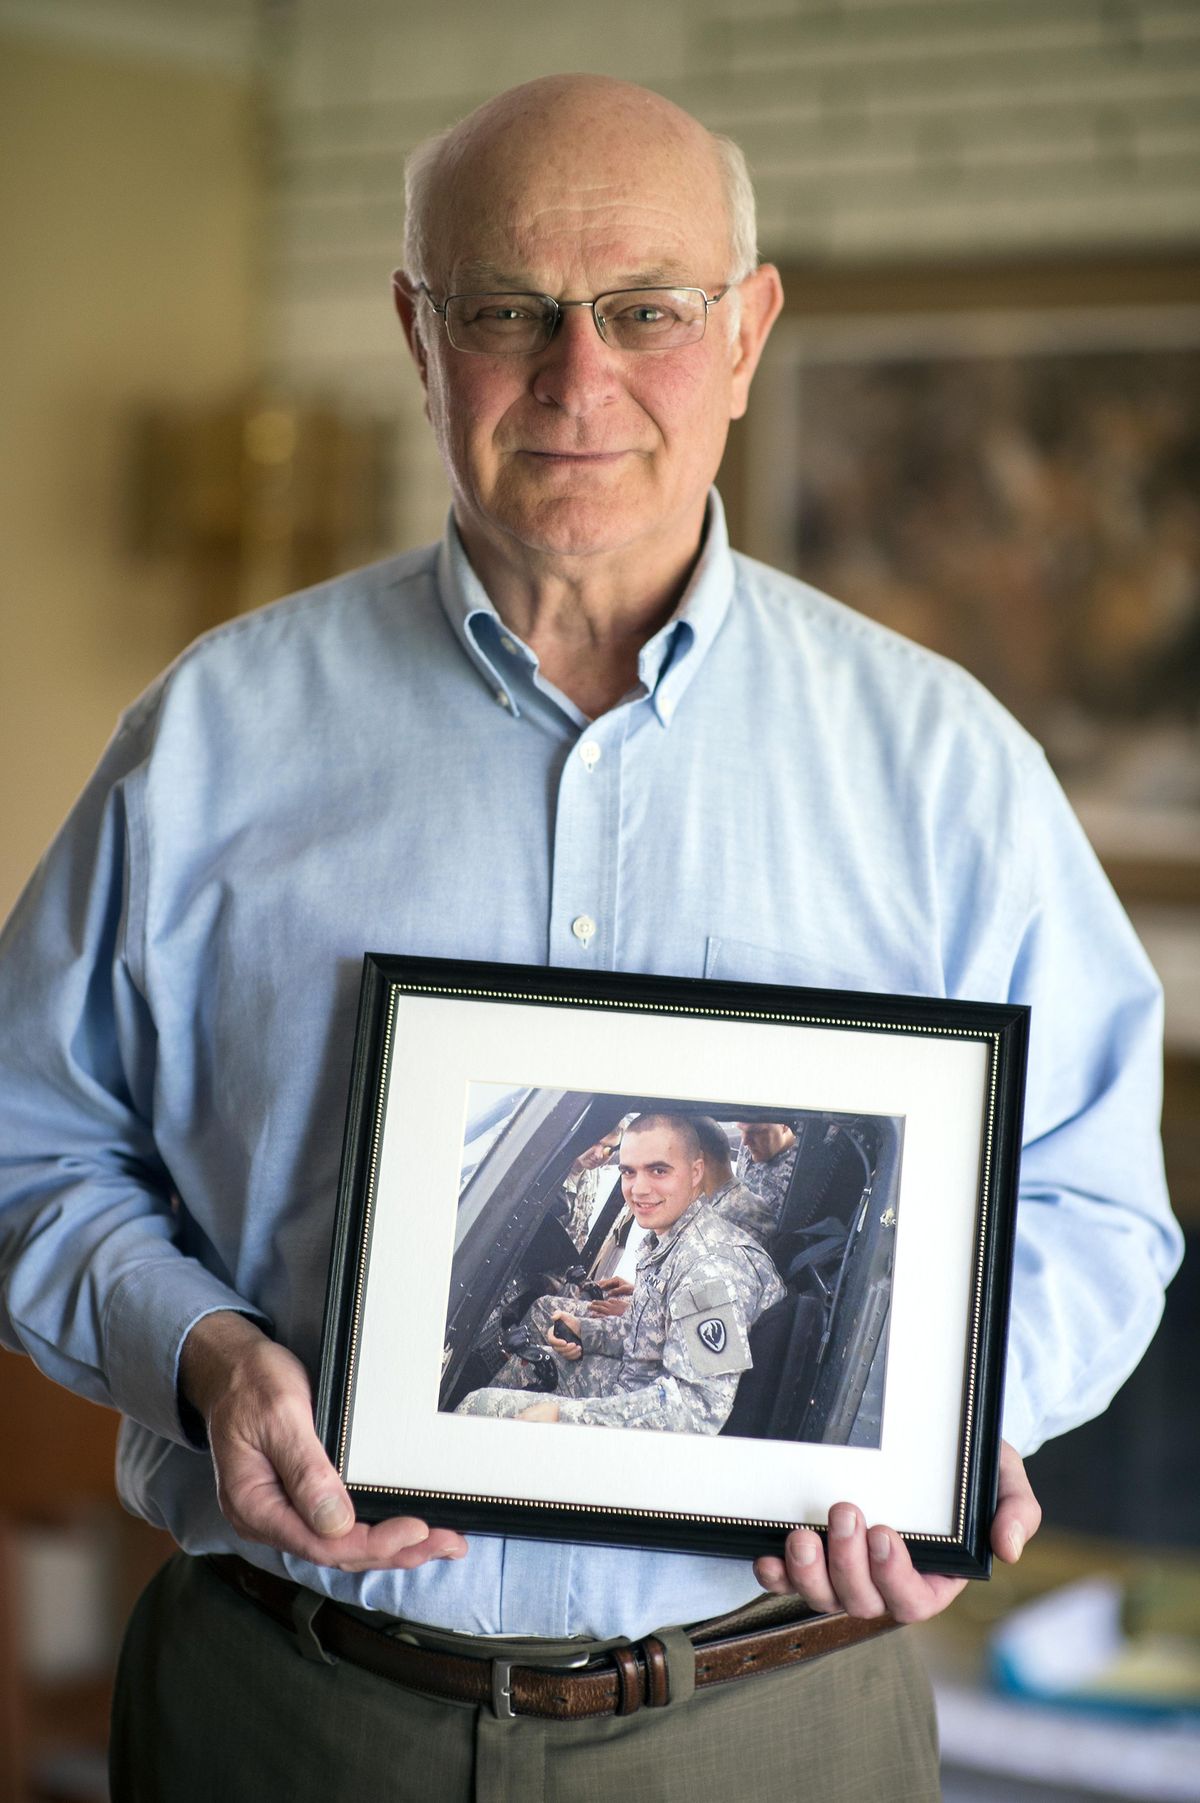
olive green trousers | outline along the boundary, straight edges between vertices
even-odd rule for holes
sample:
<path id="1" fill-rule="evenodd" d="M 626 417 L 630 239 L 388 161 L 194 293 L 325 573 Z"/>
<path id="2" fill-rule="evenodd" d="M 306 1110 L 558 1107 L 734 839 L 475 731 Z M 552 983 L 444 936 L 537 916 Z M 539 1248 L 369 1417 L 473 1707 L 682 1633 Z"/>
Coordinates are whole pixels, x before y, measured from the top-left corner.
<path id="1" fill-rule="evenodd" d="M 153 1580 L 131 1618 L 118 1674 L 111 1746 L 112 1803 L 384 1803 L 744 1803 L 931 1803 L 939 1797 L 935 1719 L 928 1682 L 904 1630 L 784 1671 L 695 1691 L 673 1664 L 672 1689 L 682 1700 L 631 1715 L 570 1722 L 496 1718 L 491 1709 L 427 1699 L 346 1663 L 326 1664 L 302 1655 L 294 1638 L 222 1582 L 203 1561 L 179 1555 Z"/>

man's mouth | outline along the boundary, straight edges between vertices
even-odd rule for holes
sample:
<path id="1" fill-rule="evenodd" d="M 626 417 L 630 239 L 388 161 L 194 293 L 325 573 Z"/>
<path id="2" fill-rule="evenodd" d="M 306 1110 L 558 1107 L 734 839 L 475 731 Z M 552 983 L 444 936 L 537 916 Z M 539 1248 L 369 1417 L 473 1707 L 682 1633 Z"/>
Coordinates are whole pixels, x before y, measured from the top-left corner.
<path id="1" fill-rule="evenodd" d="M 528 447 L 523 449 L 522 454 L 544 462 L 581 465 L 615 463 L 627 454 L 623 451 L 563 451 Z"/>

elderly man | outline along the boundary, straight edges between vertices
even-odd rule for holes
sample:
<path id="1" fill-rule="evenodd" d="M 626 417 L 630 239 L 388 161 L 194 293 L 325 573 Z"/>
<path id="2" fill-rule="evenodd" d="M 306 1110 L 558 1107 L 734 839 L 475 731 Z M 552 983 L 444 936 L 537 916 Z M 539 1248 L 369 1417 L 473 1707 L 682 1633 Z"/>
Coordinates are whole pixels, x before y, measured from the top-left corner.
<path id="1" fill-rule="evenodd" d="M 914 1572 L 901 1538 L 848 1499 L 753 1572 L 739 1561 L 457 1534 L 405 1517 L 360 1524 L 312 1429 L 311 1392 L 363 949 L 1031 1001 L 1034 1020 L 995 1551 L 1014 1560 L 1039 1517 L 1017 1453 L 1097 1412 L 1142 1353 L 1177 1253 L 1156 1151 L 1158 992 L 1151 972 L 1034 746 L 967 677 L 794 582 L 730 553 L 712 481 L 781 300 L 777 272 L 755 262 L 752 200 L 737 153 L 657 95 L 597 77 L 551 78 L 500 96 L 414 157 L 398 305 L 453 494 L 444 541 L 230 624 L 195 645 L 131 710 L 9 924 L 0 956 L 2 1335 L 54 1377 L 122 1411 L 121 1495 L 185 1548 L 139 1603 L 127 1638 L 114 1719 L 114 1794 L 119 1798 L 404 1797 L 631 1796 L 927 1797 L 937 1793 L 930 1702 L 903 1631 L 864 1639 L 884 1615 L 911 1622 L 944 1607 L 960 1586 Z M 752 1603 L 762 1585 L 848 1619 L 787 1630 L 781 1670 L 720 1643 L 759 1626 L 711 1620 Z M 711 847 L 736 819 L 740 856 L 714 861 Z"/>

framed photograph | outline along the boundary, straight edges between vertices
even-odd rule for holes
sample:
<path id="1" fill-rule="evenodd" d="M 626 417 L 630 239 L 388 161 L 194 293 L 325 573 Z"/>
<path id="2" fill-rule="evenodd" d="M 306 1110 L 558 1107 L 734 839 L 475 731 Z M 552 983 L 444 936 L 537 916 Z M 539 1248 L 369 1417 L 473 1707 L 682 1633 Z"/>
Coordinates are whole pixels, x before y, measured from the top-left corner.
<path id="1" fill-rule="evenodd" d="M 364 970 L 327 1304 L 318 1405 L 318 1430 L 364 1519 L 409 1512 L 468 1531 L 684 1549 L 746 1558 L 777 1551 L 793 1526 L 825 1527 L 831 1503 L 846 1497 L 899 1530 L 921 1568 L 985 1577 L 995 1488 L 1028 1017 L 1018 1006 L 368 954 Z"/>

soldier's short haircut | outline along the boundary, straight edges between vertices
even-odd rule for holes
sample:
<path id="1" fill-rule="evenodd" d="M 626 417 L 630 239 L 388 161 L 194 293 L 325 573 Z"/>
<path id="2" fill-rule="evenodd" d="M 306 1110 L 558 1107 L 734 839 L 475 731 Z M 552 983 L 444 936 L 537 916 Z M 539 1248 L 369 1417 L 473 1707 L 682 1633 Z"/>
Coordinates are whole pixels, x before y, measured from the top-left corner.
<path id="1" fill-rule="evenodd" d="M 694 1116 L 692 1121 L 705 1163 L 728 1167 L 733 1162 L 730 1147 L 724 1131 L 715 1119 L 705 1116 Z"/>
<path id="2" fill-rule="evenodd" d="M 704 1158 L 703 1149 L 694 1118 L 682 1114 L 664 1113 L 644 1113 L 630 1121 L 624 1129 L 623 1135 L 657 1129 L 673 1133 L 679 1138 L 689 1162 Z"/>

